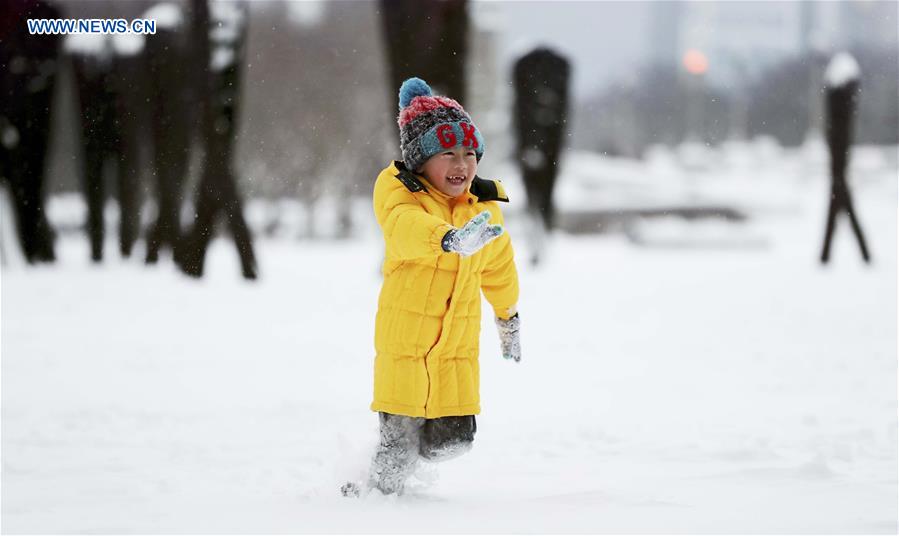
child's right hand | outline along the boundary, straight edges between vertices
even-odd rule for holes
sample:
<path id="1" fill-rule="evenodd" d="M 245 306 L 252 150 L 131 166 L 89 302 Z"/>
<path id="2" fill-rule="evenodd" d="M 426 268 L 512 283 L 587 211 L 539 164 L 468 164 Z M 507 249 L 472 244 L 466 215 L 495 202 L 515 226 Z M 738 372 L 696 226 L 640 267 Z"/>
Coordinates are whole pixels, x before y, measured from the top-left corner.
<path id="1" fill-rule="evenodd" d="M 462 228 L 448 231 L 441 241 L 444 251 L 457 253 L 464 257 L 472 255 L 503 233 L 503 227 L 499 225 L 488 225 L 491 214 L 489 211 L 483 211 L 465 224 Z"/>

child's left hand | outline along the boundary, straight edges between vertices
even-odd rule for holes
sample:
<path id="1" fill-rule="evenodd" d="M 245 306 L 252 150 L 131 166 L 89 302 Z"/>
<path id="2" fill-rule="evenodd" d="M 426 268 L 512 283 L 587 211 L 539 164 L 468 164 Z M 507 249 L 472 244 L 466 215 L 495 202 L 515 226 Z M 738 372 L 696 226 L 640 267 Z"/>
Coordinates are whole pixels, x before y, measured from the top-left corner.
<path id="1" fill-rule="evenodd" d="M 521 354 L 519 333 L 520 327 L 520 320 L 517 311 L 516 314 L 505 320 L 499 318 L 495 318 L 501 343 L 502 354 L 505 359 L 511 359 L 516 362 L 520 362 Z"/>

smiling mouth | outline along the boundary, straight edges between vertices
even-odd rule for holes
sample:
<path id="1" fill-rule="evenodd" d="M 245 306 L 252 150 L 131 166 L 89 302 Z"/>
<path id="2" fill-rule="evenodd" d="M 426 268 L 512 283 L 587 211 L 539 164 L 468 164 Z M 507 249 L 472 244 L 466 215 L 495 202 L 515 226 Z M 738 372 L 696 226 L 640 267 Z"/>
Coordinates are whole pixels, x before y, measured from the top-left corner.
<path id="1" fill-rule="evenodd" d="M 451 176 L 447 177 L 446 181 L 450 184 L 458 186 L 464 184 L 465 180 L 465 176 Z"/>

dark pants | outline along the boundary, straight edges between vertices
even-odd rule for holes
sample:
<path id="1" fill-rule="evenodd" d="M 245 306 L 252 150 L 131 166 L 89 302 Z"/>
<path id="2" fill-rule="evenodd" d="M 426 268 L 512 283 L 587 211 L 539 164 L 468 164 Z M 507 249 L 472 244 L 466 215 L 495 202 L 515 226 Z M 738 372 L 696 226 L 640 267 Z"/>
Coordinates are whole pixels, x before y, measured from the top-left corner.
<path id="1" fill-rule="evenodd" d="M 377 488 L 384 493 L 402 493 L 406 479 L 413 473 L 420 458 L 435 462 L 447 460 L 458 456 L 471 449 L 476 429 L 476 421 L 474 416 L 458 416 L 429 419 L 397 415 L 381 412 L 379 416 L 380 420 L 380 441 L 372 462 L 369 479 L 369 486 Z"/>

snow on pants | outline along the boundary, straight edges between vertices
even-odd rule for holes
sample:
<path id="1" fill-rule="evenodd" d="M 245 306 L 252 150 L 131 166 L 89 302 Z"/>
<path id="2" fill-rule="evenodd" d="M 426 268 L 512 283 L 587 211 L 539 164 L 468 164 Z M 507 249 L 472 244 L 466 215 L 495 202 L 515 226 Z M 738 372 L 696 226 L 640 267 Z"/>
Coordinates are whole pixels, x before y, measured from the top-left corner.
<path id="1" fill-rule="evenodd" d="M 444 461 L 460 455 L 471 449 L 476 429 L 476 421 L 474 415 L 445 417 L 430 419 L 397 415 L 381 412 L 379 416 L 380 420 L 380 441 L 372 462 L 369 485 L 378 489 L 385 493 L 402 493 L 406 479 L 413 473 L 420 457 L 430 461 Z"/>

